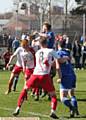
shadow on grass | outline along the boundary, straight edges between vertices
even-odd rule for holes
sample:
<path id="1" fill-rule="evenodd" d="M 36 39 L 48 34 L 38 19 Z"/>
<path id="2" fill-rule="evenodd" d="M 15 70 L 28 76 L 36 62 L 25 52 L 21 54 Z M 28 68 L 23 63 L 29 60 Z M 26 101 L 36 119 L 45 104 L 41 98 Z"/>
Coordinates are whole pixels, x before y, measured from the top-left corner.
<path id="1" fill-rule="evenodd" d="M 86 102 L 86 99 L 84 98 L 78 98 L 77 101 L 80 102 Z M 47 101 L 51 101 L 47 99 L 49 98 L 40 98 L 41 102 L 42 100 Z M 56 99 L 60 102 L 62 101 L 58 98 Z"/>
<path id="2" fill-rule="evenodd" d="M 86 102 L 86 99 L 85 98 L 81 99 L 83 98 L 78 98 L 77 101 L 79 101 Z"/>
<path id="3" fill-rule="evenodd" d="M 86 115 L 80 115 L 78 116 L 73 117 L 75 118 L 71 118 L 67 116 L 62 116 L 62 118 L 70 119 L 74 119 L 75 120 L 75 119 L 86 118 Z"/>

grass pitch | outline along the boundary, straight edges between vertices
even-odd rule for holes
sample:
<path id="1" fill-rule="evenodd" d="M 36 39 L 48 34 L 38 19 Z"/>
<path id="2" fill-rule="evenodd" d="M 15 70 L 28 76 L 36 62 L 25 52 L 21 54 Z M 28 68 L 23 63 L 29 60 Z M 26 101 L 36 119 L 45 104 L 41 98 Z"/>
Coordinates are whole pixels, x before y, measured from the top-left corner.
<path id="1" fill-rule="evenodd" d="M 8 81 L 10 76 L 10 72 L 8 71 L 0 71 L 0 117 L 13 117 L 13 115 L 12 114 L 16 107 L 17 103 L 17 101 L 19 94 L 23 87 L 24 83 L 24 78 L 22 74 L 20 76 L 19 81 L 17 87 L 17 91 L 15 92 L 12 91 L 9 95 L 6 95 L 4 94 L 7 89 Z M 34 99 L 31 95 L 30 97 L 30 91 L 28 94 L 28 101 L 25 101 L 23 105 L 22 104 L 22 108 L 19 115 L 19 119 L 21 117 L 39 117 L 40 119 L 41 120 L 51 120 L 51 118 L 49 118 L 50 110 L 50 101 L 48 101 L 47 96 L 44 98 L 40 98 L 40 100 L 38 101 L 34 101 Z M 77 80 L 76 95 L 77 97 L 79 109 L 80 115 L 79 117 L 73 118 L 70 120 L 86 120 L 86 70 L 81 71 L 81 70 L 77 71 L 76 70 Z M 60 120 L 66 120 L 70 118 L 68 118 L 69 116 L 69 112 L 68 108 L 67 108 L 60 102 L 59 97 L 59 86 L 56 82 L 57 77 L 55 77 L 54 80 L 54 82 L 56 90 L 58 101 L 57 114 L 60 118 Z"/>

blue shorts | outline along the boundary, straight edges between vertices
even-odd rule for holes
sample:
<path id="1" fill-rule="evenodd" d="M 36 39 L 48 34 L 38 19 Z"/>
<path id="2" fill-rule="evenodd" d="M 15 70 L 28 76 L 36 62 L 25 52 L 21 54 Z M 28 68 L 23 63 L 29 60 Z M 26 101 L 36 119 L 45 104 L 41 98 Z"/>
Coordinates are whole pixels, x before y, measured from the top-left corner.
<path id="1" fill-rule="evenodd" d="M 76 87 L 76 76 L 75 75 L 73 76 L 68 77 L 70 76 L 66 76 L 62 77 L 61 84 L 60 85 L 60 89 L 71 89 Z"/>

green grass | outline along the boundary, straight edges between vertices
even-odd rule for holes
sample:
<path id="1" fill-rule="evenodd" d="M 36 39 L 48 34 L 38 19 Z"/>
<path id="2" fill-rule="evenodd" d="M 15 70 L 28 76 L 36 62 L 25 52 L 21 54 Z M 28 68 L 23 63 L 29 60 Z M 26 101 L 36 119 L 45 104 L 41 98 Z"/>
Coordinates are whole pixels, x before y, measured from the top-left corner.
<path id="1" fill-rule="evenodd" d="M 8 82 L 10 76 L 10 72 L 8 71 L 0 71 L 0 117 L 13 117 L 12 114 L 12 113 L 15 109 L 17 104 L 17 100 L 20 92 L 21 91 L 24 84 L 23 76 L 21 73 L 17 88 L 17 92 L 12 92 L 8 95 L 6 95 L 4 94 L 7 88 Z M 49 116 L 50 110 L 50 103 L 47 99 L 47 95 L 45 98 L 42 99 L 41 97 L 40 100 L 38 102 L 34 101 L 33 97 L 31 96 L 30 95 L 30 91 L 28 94 L 29 97 L 28 98 L 29 100 L 24 103 L 22 107 L 22 109 L 19 115 L 19 117 L 39 117 L 40 119 L 41 120 L 50 120 Z M 79 109 L 80 113 L 80 117 L 72 119 L 70 120 L 86 120 L 86 71 L 84 71 L 78 70 L 80 71 L 76 71 L 77 79 L 77 83 L 76 94 L 78 101 Z M 69 115 L 69 111 L 68 108 L 67 108 L 60 102 L 59 97 L 59 86 L 56 82 L 56 78 L 58 77 L 55 77 L 54 80 L 54 82 L 56 90 L 58 101 L 57 114 L 60 118 L 60 119 L 64 120 L 68 119 Z M 33 114 L 34 113 L 36 114 Z"/>

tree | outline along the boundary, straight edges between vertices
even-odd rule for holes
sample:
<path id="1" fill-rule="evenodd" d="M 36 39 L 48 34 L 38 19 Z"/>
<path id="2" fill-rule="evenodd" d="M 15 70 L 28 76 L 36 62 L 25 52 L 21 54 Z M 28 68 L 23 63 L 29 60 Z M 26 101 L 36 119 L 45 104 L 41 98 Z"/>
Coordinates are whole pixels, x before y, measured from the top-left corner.
<path id="1" fill-rule="evenodd" d="M 75 2 L 80 3 L 82 1 L 80 0 L 75 0 Z"/>
<path id="2" fill-rule="evenodd" d="M 72 11 L 69 12 L 73 15 L 79 14 L 80 15 L 84 13 L 86 14 L 86 6 L 84 5 L 82 5 L 78 7 L 77 8 L 72 10 Z"/>

